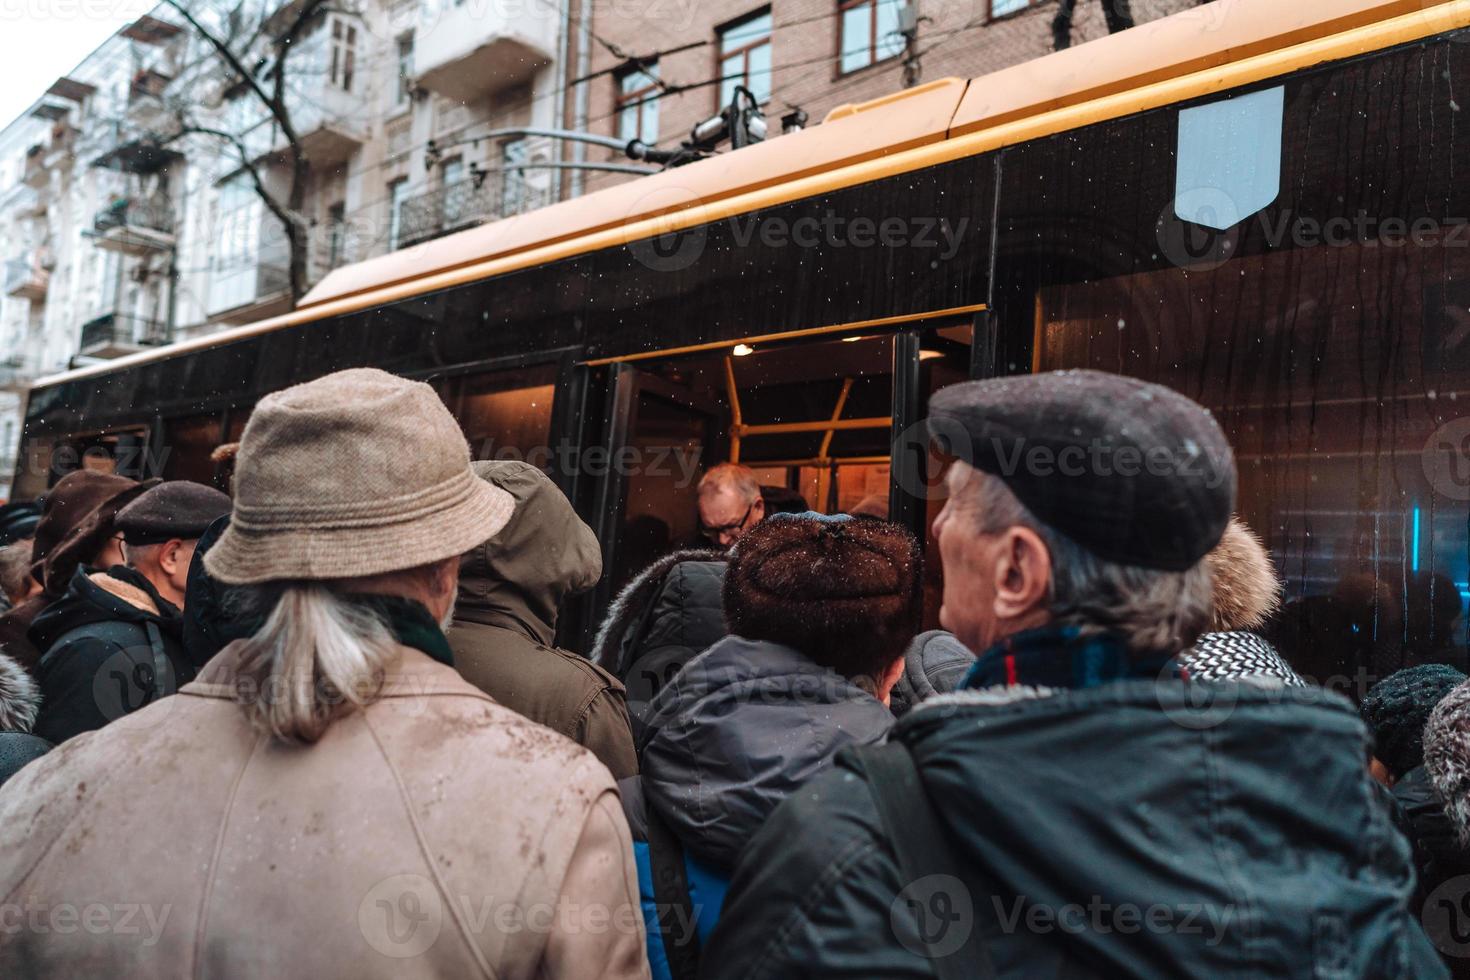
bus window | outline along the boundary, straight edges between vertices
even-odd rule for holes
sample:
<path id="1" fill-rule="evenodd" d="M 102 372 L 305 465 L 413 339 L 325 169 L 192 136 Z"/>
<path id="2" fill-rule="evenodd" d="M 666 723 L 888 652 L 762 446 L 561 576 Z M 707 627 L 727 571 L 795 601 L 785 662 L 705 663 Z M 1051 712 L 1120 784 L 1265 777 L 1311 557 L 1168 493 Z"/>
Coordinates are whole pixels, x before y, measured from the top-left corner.
<path id="1" fill-rule="evenodd" d="M 207 485 L 213 485 L 216 467 L 211 457 L 212 452 L 221 442 L 221 419 L 217 414 L 170 419 L 164 422 L 164 444 L 151 453 L 153 461 L 161 466 L 161 473 L 149 475 L 159 475 L 168 480 L 189 480 Z"/>
<path id="2" fill-rule="evenodd" d="M 52 466 L 52 438 L 32 436 L 24 439 L 10 498 L 13 501 L 31 500 L 45 493 L 49 485 L 48 477 Z"/>
<path id="3" fill-rule="evenodd" d="M 472 374 L 442 379 L 436 384 L 446 404 L 458 419 L 469 443 L 474 459 L 522 459 L 549 471 L 555 464 L 556 456 L 548 445 L 556 370 L 555 365 L 542 365 L 534 368 Z"/>
<path id="4" fill-rule="evenodd" d="M 1453 249 L 1426 247 L 1391 250 L 1374 242 L 1237 257 L 1217 268 L 1169 269 L 1045 286 L 1035 293 L 1035 369 L 1090 367 L 1147 378 L 1182 391 L 1213 410 L 1235 449 L 1239 471 L 1239 512 L 1269 546 L 1285 581 L 1287 600 L 1273 628 L 1277 642 L 1299 670 L 1360 696 L 1373 679 L 1414 663 L 1437 660 L 1466 667 L 1465 598 L 1470 592 L 1470 535 L 1467 530 L 1470 473 L 1464 448 L 1470 441 L 1470 331 L 1463 327 L 1470 304 L 1470 258 Z"/>

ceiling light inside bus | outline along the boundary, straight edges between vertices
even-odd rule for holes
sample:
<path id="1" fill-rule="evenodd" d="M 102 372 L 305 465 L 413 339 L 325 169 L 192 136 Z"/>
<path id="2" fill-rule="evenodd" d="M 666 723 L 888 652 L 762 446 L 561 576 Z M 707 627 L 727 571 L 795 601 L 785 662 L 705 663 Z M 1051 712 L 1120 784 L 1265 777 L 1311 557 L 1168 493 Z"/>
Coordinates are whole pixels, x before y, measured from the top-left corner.
<path id="1" fill-rule="evenodd" d="M 732 353 L 736 356 L 745 356 L 754 353 L 754 348 L 746 344 L 742 343 L 734 346 Z"/>
<path id="2" fill-rule="evenodd" d="M 943 352 L 932 350 L 921 350 L 919 355 L 920 361 L 943 357 Z"/>

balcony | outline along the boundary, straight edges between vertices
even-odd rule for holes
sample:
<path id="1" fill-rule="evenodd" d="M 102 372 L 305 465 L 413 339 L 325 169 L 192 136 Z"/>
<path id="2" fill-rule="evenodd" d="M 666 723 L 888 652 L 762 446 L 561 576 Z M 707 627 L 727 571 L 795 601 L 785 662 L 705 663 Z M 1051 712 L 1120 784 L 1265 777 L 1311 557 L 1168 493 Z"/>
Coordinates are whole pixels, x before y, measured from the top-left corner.
<path id="1" fill-rule="evenodd" d="M 403 201 L 399 221 L 398 247 L 405 247 L 504 217 L 536 209 L 550 203 L 548 191 L 516 182 L 507 187 L 500 173 L 490 172 L 481 183 L 471 178 L 455 182 Z"/>
<path id="2" fill-rule="evenodd" d="M 147 133 L 159 133 L 172 128 L 172 116 L 165 102 L 165 92 L 172 79 L 161 71 L 151 68 L 142 68 L 136 73 L 130 87 L 125 111 L 128 123 Z"/>
<path id="3" fill-rule="evenodd" d="M 35 258 L 18 258 L 5 261 L 4 268 L 4 294 L 10 297 L 27 300 L 34 304 L 44 302 L 48 289 L 50 272 Z"/>
<path id="4" fill-rule="evenodd" d="M 414 59 L 418 85 L 458 102 L 475 102 L 489 95 L 530 81 L 541 69 L 551 63 L 556 46 L 558 24 L 555 4 L 444 3 L 422 5 L 415 41 Z"/>
<path id="5" fill-rule="evenodd" d="M 175 244 L 174 220 L 171 208 L 166 200 L 145 200 L 133 198 L 121 198 L 97 213 L 91 234 L 100 248 L 136 256 L 141 256 L 172 250 Z"/>
<path id="6" fill-rule="evenodd" d="M 20 355 L 13 355 L 0 360 L 0 390 L 9 391 L 21 390 L 28 387 L 31 377 L 24 357 Z"/>
<path id="7" fill-rule="evenodd" d="M 36 190 L 45 190 L 49 183 L 49 171 L 45 164 L 46 145 L 38 142 L 27 149 L 24 164 L 22 180 L 28 186 Z"/>
<path id="8" fill-rule="evenodd" d="M 158 346 L 168 343 L 166 328 L 162 322 L 111 311 L 82 324 L 78 357 L 99 358 L 114 358 L 137 352 L 147 347 Z"/>

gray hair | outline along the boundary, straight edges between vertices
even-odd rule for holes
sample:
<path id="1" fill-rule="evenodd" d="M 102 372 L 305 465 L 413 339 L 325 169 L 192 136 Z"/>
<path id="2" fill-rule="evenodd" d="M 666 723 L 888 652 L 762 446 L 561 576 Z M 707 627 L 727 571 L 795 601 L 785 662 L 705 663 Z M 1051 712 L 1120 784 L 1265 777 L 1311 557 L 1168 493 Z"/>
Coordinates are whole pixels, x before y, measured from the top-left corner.
<path id="1" fill-rule="evenodd" d="M 293 582 L 239 588 L 231 598 L 243 607 L 269 611 L 257 632 L 241 642 L 242 674 L 257 685 L 257 689 L 237 688 L 237 697 L 255 726 L 282 740 L 309 743 L 317 741 L 336 718 L 372 703 L 379 696 L 386 670 L 399 655 L 399 647 L 389 627 L 377 613 L 362 604 L 349 601 L 320 582 Z"/>
<path id="2" fill-rule="evenodd" d="M 738 493 L 742 499 L 752 503 L 760 497 L 760 485 L 755 473 L 750 469 L 739 464 L 726 462 L 714 466 L 704 474 L 698 484 L 697 491 L 700 496 L 728 488 Z"/>
<path id="3" fill-rule="evenodd" d="M 1048 609 L 1054 623 L 1078 628 L 1084 635 L 1109 632 L 1121 635 L 1133 650 L 1176 654 L 1192 645 L 1208 623 L 1213 604 L 1212 587 L 1208 567 L 1202 562 L 1182 573 L 1114 563 L 1098 556 L 1037 518 L 1000 478 L 977 470 L 965 492 L 975 495 L 975 519 L 981 533 L 996 533 L 1013 526 L 1025 526 L 1040 535 L 1052 561 Z"/>

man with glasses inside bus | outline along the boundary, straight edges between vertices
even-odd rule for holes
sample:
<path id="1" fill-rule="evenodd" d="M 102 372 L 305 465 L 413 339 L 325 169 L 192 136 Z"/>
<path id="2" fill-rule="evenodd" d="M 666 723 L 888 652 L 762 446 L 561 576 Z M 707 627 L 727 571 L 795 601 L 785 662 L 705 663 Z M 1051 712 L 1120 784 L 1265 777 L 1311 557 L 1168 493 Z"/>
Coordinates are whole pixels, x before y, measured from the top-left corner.
<path id="1" fill-rule="evenodd" d="M 747 531 L 766 516 L 766 507 L 755 472 L 746 467 L 732 463 L 721 463 L 707 471 L 698 485 L 698 511 L 701 535 L 721 548 L 729 548 Z"/>

